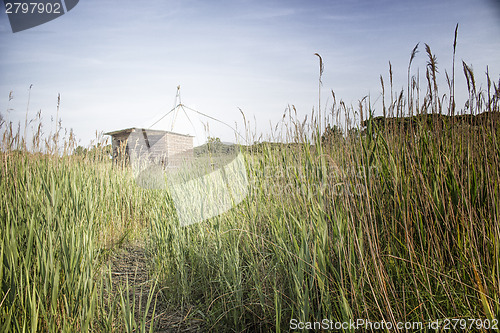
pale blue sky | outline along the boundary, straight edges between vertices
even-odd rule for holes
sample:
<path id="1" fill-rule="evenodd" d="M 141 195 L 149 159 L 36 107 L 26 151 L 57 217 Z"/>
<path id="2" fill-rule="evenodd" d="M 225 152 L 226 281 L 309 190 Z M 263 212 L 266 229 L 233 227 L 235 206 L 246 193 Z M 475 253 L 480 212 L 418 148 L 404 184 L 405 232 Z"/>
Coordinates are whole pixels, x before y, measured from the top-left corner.
<path id="1" fill-rule="evenodd" d="M 326 104 L 331 89 L 348 104 L 357 104 L 358 99 L 370 94 L 376 113 L 381 114 L 380 87 L 380 73 L 388 81 L 388 60 L 393 64 L 395 88 L 406 87 L 406 73 L 410 52 L 417 42 L 421 42 L 420 52 L 413 67 L 415 72 L 419 68 L 423 82 L 426 58 L 423 43 L 429 44 L 436 55 L 442 79 L 445 69 L 451 72 L 453 34 L 456 23 L 460 24 L 457 52 L 457 90 L 459 103 L 466 99 L 461 59 L 472 65 L 480 83 L 485 86 L 484 73 L 488 64 L 492 79 L 498 82 L 500 70 L 500 5 L 494 0 L 458 1 L 243 1 L 138 1 L 82 0 L 73 10 L 59 18 L 40 26 L 13 34 L 3 8 L 0 14 L 0 112 L 10 120 L 24 122 L 29 86 L 33 83 L 29 111 L 31 116 L 42 110 L 46 133 L 50 131 L 50 118 L 56 115 L 57 94 L 61 94 L 60 116 L 65 128 L 73 128 L 82 145 L 87 145 L 97 132 L 136 126 L 149 126 L 160 116 L 172 108 L 177 86 L 181 85 L 182 103 L 229 123 L 243 125 L 239 107 L 256 125 L 258 132 L 269 133 L 269 122 L 279 121 L 287 105 L 295 105 L 301 118 L 318 106 L 318 59 L 313 53 L 321 54 L 325 64 L 322 101 Z M 210 133 L 227 141 L 234 141 L 234 135 L 229 130 L 210 123 Z M 191 132 L 186 127 L 173 129 L 182 132 Z M 15 98 L 9 102 L 10 90 Z"/>

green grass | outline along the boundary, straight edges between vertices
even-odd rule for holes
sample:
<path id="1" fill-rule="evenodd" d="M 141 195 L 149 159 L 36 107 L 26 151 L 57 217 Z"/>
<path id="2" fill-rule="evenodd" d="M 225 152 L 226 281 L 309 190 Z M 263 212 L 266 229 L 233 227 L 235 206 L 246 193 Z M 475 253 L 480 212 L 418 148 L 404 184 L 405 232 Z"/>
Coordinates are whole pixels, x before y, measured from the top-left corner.
<path id="1" fill-rule="evenodd" d="M 140 228 L 144 228 L 147 215 L 147 193 L 143 193 L 134 185 L 132 177 L 123 172 L 112 170 L 110 164 L 98 164 L 70 156 L 59 157 L 21 152 L 5 151 L 0 153 L 2 162 L 0 188 L 0 216 L 1 224 L 0 279 L 2 283 L 0 294 L 1 303 L 0 314 L 2 331 L 85 331 L 99 327 L 98 305 L 102 291 L 99 286 L 102 275 L 100 265 L 108 252 L 130 235 L 135 235 Z"/>
<path id="2" fill-rule="evenodd" d="M 103 267 L 108 252 L 128 239 L 145 233 L 151 257 L 151 270 L 170 309 L 203 321 L 207 331 L 289 331 L 291 318 L 302 322 L 326 319 L 342 322 L 361 318 L 373 321 L 427 322 L 449 318 L 500 318 L 500 127 L 497 122 L 500 92 L 487 75 L 487 91 L 478 90 L 471 68 L 463 63 L 469 90 L 468 106 L 458 112 L 452 99 L 446 104 L 436 85 L 436 60 L 427 46 L 428 60 L 426 94 L 422 93 L 408 67 L 408 90 L 391 93 L 391 101 L 383 101 L 384 116 L 416 116 L 405 120 L 373 121 L 371 105 L 365 98 L 356 109 L 335 100 L 324 119 L 311 118 L 308 123 L 295 118 L 290 110 L 281 126 L 286 144 L 264 143 L 243 148 L 250 187 L 247 198 L 231 210 L 209 220 L 182 228 L 167 191 L 141 189 L 135 185 L 131 172 L 113 167 L 106 159 L 29 152 L 19 134 L 4 125 L 0 189 L 0 259 L 0 330 L 5 331 L 145 331 L 144 323 L 133 321 L 134 309 L 127 302 L 128 287 L 113 298 L 103 297 L 110 289 L 110 276 Z M 325 135 L 319 126 L 341 114 L 364 122 L 366 128 L 332 125 Z M 431 115 L 465 113 L 477 114 L 488 112 L 480 122 L 441 120 Z M 448 96 L 454 96 L 453 78 L 449 79 Z"/>

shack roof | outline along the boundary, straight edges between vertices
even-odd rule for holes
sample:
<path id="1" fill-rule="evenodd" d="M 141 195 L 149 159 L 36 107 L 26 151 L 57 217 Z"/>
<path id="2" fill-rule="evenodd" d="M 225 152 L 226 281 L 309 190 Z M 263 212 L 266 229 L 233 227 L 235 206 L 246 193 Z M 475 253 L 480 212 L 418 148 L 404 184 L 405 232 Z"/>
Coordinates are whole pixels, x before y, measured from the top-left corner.
<path id="1" fill-rule="evenodd" d="M 136 131 L 140 131 L 144 130 L 141 128 L 137 128 L 134 127 L 120 130 L 112 131 L 105 133 L 103 134 L 113 136 L 123 134 L 129 134 Z M 166 133 L 187 137 L 195 137 L 191 135 L 177 133 L 175 132 L 160 130 L 148 129 L 144 129 L 147 133 L 154 134 L 168 134 Z"/>

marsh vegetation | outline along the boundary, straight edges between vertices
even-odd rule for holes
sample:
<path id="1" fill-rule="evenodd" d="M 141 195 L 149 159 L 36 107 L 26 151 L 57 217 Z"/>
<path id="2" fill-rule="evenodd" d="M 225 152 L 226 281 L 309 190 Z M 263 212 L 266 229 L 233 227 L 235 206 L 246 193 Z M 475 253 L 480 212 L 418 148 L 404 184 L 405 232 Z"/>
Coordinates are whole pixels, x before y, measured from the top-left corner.
<path id="1" fill-rule="evenodd" d="M 298 119 L 292 107 L 283 115 L 281 143 L 262 142 L 243 147 L 249 187 L 248 197 L 228 212 L 200 223 L 182 227 L 167 191 L 141 189 L 127 169 L 113 168 L 110 161 L 95 154 L 86 156 L 71 154 L 74 143 L 68 138 L 62 150 L 56 141 L 35 136 L 29 146 L 22 130 L 7 122 L 2 123 L 1 177 L 0 182 L 0 330 L 5 331 L 99 331 L 110 332 L 158 330 L 158 314 L 171 316 L 171 329 L 248 332 L 289 331 L 291 318 L 302 322 L 328 320 L 343 322 L 360 317 L 374 321 L 426 322 L 447 318 L 500 318 L 500 128 L 496 122 L 499 111 L 499 85 L 486 75 L 486 90 L 481 90 L 469 65 L 462 63 L 469 94 L 466 105 L 461 110 L 454 103 L 454 76 L 449 77 L 445 95 L 438 92 L 436 59 L 427 46 L 426 84 L 423 89 L 408 67 L 408 88 L 399 92 L 381 82 L 383 91 L 390 90 L 391 98 L 383 101 L 383 116 L 394 119 L 406 117 L 404 121 L 373 121 L 374 111 L 366 98 L 353 108 L 334 98 L 329 110 L 314 113 L 308 120 Z M 116 285 L 110 260 L 121 248 L 135 242 L 142 244 L 147 272 L 141 281 L 150 281 L 140 309 L 129 298 L 137 289 L 126 283 Z M 455 115 L 483 115 L 484 121 L 453 121 Z M 450 115 L 450 121 L 433 120 L 433 115 Z M 258 133 L 246 133 L 251 143 Z M 339 123 L 339 119 L 357 119 L 352 122 Z"/>

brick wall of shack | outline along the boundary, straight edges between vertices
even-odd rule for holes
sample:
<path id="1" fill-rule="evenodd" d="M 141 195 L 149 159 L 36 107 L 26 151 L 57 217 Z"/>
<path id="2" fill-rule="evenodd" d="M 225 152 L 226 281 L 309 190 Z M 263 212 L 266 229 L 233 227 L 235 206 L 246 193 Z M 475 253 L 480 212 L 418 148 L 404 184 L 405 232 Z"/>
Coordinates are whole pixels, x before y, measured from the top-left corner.
<path id="1" fill-rule="evenodd" d="M 147 150 L 143 156 L 148 156 L 150 161 L 155 164 L 166 166 L 168 162 L 168 154 L 167 141 L 165 133 L 158 131 L 146 130 L 148 143 L 146 145 L 145 139 L 139 129 L 138 135 L 134 136 L 141 140 L 142 148 Z M 145 146 L 149 145 L 149 149 Z"/>
<path id="2" fill-rule="evenodd" d="M 180 166 L 183 162 L 190 161 L 193 157 L 193 137 L 189 136 L 172 133 L 166 133 L 165 138 L 166 136 L 167 146 L 168 166 L 173 167 Z"/>

